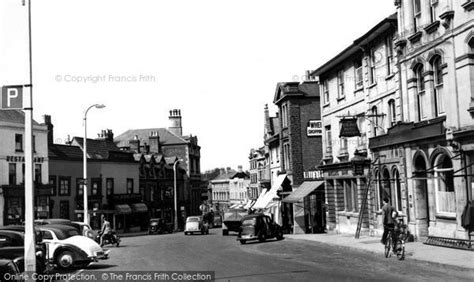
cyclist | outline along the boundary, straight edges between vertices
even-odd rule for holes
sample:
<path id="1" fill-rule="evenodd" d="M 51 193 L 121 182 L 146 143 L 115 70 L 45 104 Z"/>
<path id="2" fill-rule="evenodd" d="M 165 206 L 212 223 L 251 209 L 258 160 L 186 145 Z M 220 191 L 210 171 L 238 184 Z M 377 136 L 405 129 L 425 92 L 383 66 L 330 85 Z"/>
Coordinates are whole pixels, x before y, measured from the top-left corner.
<path id="1" fill-rule="evenodd" d="M 384 205 L 382 208 L 382 215 L 384 230 L 381 241 L 382 244 L 385 245 L 387 236 L 390 229 L 394 230 L 393 229 L 395 225 L 395 221 L 393 217 L 393 213 L 397 211 L 389 204 L 389 199 L 386 197 L 383 199 Z"/>

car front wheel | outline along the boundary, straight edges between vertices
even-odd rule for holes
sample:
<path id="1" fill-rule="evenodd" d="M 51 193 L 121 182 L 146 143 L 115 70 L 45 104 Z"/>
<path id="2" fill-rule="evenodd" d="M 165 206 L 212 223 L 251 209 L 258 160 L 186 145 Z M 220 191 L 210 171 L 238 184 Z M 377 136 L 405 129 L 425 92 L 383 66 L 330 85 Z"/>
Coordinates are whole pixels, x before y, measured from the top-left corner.
<path id="1" fill-rule="evenodd" d="M 74 256 L 72 252 L 67 250 L 65 250 L 60 253 L 57 258 L 57 264 L 60 268 L 65 269 L 71 268 L 73 266 L 74 262 Z"/>
<path id="2" fill-rule="evenodd" d="M 246 244 L 246 241 L 244 240 L 240 240 L 241 245 L 242 244 Z"/>

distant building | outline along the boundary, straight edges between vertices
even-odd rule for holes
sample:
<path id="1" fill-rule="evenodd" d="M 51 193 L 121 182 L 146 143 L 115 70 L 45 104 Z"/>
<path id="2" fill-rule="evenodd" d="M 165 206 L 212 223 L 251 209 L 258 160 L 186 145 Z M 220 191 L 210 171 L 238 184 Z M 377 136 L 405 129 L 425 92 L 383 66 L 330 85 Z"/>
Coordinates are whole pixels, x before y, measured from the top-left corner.
<path id="1" fill-rule="evenodd" d="M 220 174 L 215 178 L 209 181 L 210 188 L 212 192 L 212 209 L 219 211 L 223 211 L 231 206 L 230 197 L 230 182 L 232 177 L 238 172 L 229 168 L 230 169 L 221 169 Z"/>
<path id="2" fill-rule="evenodd" d="M 248 195 L 249 199 L 256 200 L 261 192 L 262 188 L 265 183 L 269 182 L 269 171 L 265 155 L 265 148 L 260 148 L 258 149 L 251 149 L 249 156 L 250 170 L 249 169 L 250 177 L 250 181 Z"/>
<path id="3" fill-rule="evenodd" d="M 132 129 L 128 130 L 115 138 L 114 141 L 121 150 L 137 153 L 146 154 L 159 154 L 168 157 L 176 157 L 179 161 L 179 166 L 186 171 L 186 179 L 184 183 L 184 199 L 182 204 L 179 208 L 184 214 L 189 215 L 200 214 L 199 207 L 202 201 L 202 187 L 200 169 L 200 149 L 197 136 L 187 135 L 183 135 L 181 111 L 176 109 L 170 111 L 169 122 L 170 120 L 170 127 L 166 128 Z M 150 185 L 142 188 L 148 190 Z"/>
<path id="4" fill-rule="evenodd" d="M 242 166 L 238 166 L 238 170 L 231 178 L 229 182 L 229 203 L 232 205 L 244 205 L 248 203 L 249 199 L 248 195 L 248 191 L 250 183 L 250 177 L 242 170 Z"/>
<path id="5" fill-rule="evenodd" d="M 24 152 L 25 146 L 25 130 L 24 126 L 25 122 L 25 116 L 23 112 L 18 110 L 2 110 L 0 113 L 0 214 L 0 225 L 19 224 L 24 221 L 25 203 L 25 158 Z M 49 163 L 48 154 L 47 135 L 48 129 L 46 125 L 33 121 L 33 153 L 34 185 L 35 192 L 34 205 L 34 214 L 35 218 L 47 218 L 50 212 L 50 200 L 52 193 L 52 189 L 48 184 Z"/>
<path id="6" fill-rule="evenodd" d="M 139 164 L 133 159 L 133 154 L 121 151 L 113 141 L 113 134 L 111 130 L 103 130 L 99 135 L 98 139 L 87 139 L 87 161 L 88 177 L 87 181 L 89 214 L 91 226 L 96 229 L 100 228 L 100 215 L 105 213 L 118 231 L 129 230 L 138 230 L 146 227 L 149 217 L 148 208 L 142 201 L 138 188 L 138 170 Z M 83 156 L 84 138 L 75 136 L 69 144 L 49 144 L 49 156 L 50 162 L 49 183 L 54 187 L 50 205 L 50 218 L 62 218 L 74 220 L 83 220 L 83 197 L 84 193 L 83 176 Z M 53 140 L 52 125 L 49 118 L 46 123 L 49 128 L 49 140 Z"/>
<path id="7" fill-rule="evenodd" d="M 279 112 L 276 112 L 275 116 L 270 116 L 269 112 L 268 105 L 265 105 L 264 112 L 265 119 L 264 122 L 264 148 L 266 168 L 267 172 L 263 174 L 260 180 L 261 184 L 261 188 L 264 188 L 270 189 L 272 183 L 274 183 L 276 179 L 282 170 L 281 165 L 281 150 L 280 137 L 281 127 L 279 115 Z M 259 194 L 261 192 L 260 188 Z"/>

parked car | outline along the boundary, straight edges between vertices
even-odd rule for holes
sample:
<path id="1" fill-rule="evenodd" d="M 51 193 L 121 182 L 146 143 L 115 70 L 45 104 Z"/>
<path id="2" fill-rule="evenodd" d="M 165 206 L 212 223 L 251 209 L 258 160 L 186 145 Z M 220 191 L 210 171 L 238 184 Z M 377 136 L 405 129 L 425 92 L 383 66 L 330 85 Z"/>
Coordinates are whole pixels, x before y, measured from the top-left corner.
<path id="1" fill-rule="evenodd" d="M 90 225 L 83 222 L 72 221 L 71 224 L 79 229 L 81 234 L 86 237 L 90 238 L 94 240 L 96 239 L 98 235 L 98 231 L 92 229 Z"/>
<path id="2" fill-rule="evenodd" d="M 92 262 L 101 259 L 108 259 L 110 250 L 105 251 L 93 240 L 81 235 L 77 229 L 73 227 L 65 225 L 48 224 L 38 227 L 41 232 L 43 240 L 47 245 L 49 259 L 59 267 L 65 269 L 76 267 L 86 267 Z"/>
<path id="3" fill-rule="evenodd" d="M 24 231 L 6 230 L 0 230 L 0 259 L 5 259 L 15 261 L 17 266 L 21 272 L 25 271 L 24 266 Z M 36 273 L 44 273 L 46 266 L 46 250 L 44 244 L 38 243 L 37 241 L 36 248 Z"/>
<path id="4" fill-rule="evenodd" d="M 172 233 L 173 231 L 172 225 L 168 224 L 165 223 L 164 219 L 160 218 L 152 218 L 151 220 L 150 218 L 148 229 L 148 234 L 155 234 Z"/>
<path id="5" fill-rule="evenodd" d="M 8 275 L 13 278 L 12 279 L 8 279 L 8 281 L 14 281 L 12 282 L 22 281 L 21 276 L 22 271 L 19 268 L 16 261 L 15 260 L 7 259 L 0 259 L 0 277 L 4 278 Z"/>
<path id="6" fill-rule="evenodd" d="M 262 214 L 254 214 L 242 217 L 240 231 L 237 238 L 241 244 L 245 244 L 247 241 L 254 240 L 258 240 L 261 242 L 263 242 L 270 238 L 275 238 L 278 240 L 283 240 L 283 232 L 281 227 L 272 220 L 269 216 Z"/>
<path id="7" fill-rule="evenodd" d="M 202 234 L 209 234 L 209 226 L 208 224 L 203 222 L 203 220 L 201 216 L 189 216 L 186 221 L 184 233 L 185 235 L 192 234 L 198 232 Z"/>
<path id="8" fill-rule="evenodd" d="M 219 213 L 215 213 L 214 216 L 212 227 L 222 227 L 222 217 Z"/>
<path id="9" fill-rule="evenodd" d="M 248 211 L 244 209 L 230 209 L 224 212 L 222 227 L 222 233 L 224 236 L 229 234 L 229 231 L 239 232 L 241 223 L 241 219 L 246 215 L 248 214 Z"/>

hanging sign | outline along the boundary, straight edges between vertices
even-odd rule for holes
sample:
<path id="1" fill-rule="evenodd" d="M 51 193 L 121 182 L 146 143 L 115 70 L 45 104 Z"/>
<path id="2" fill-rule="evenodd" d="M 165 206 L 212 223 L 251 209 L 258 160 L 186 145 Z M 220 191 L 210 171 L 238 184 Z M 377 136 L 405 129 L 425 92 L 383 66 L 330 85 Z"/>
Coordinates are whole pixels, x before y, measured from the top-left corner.
<path id="1" fill-rule="evenodd" d="M 340 132 L 339 137 L 346 137 L 361 136 L 357 123 L 357 118 L 344 118 L 340 120 Z"/>

